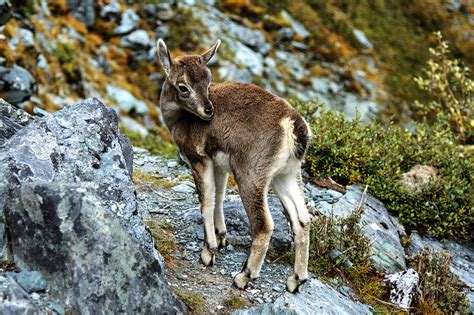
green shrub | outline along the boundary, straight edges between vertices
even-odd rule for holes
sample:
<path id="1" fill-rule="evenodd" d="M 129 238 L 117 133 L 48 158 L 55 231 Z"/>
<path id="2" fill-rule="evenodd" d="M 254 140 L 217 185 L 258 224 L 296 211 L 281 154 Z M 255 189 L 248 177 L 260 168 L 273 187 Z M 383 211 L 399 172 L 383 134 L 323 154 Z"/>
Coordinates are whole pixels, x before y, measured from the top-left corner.
<path id="1" fill-rule="evenodd" d="M 445 122 L 437 122 L 432 125 L 413 123 L 413 131 L 394 125 L 386 127 L 376 122 L 366 125 L 357 118 L 351 121 L 347 120 L 343 114 L 333 111 L 323 110 L 321 104 L 296 102 L 296 107 L 307 117 L 314 135 L 308 152 L 306 168 L 311 176 L 331 176 L 341 184 L 363 183 L 369 185 L 370 192 L 383 201 L 389 210 L 397 212 L 401 222 L 410 228 L 416 228 L 437 237 L 452 236 L 466 238 L 472 237 L 474 204 L 472 196 L 472 185 L 474 170 L 474 159 L 472 155 L 463 156 L 457 149 L 456 136 Z M 438 180 L 432 181 L 421 190 L 416 192 L 410 192 L 400 185 L 399 180 L 401 175 L 417 164 L 428 165 L 438 168 Z"/>
<path id="2" fill-rule="evenodd" d="M 410 259 L 409 265 L 417 271 L 420 277 L 420 280 L 414 302 L 412 306 L 420 313 L 427 314 L 466 314 L 468 309 L 468 303 L 466 295 L 463 291 L 464 284 L 454 275 L 450 271 L 450 265 L 452 258 L 448 251 L 436 253 L 428 249 L 418 254 Z"/>
<path id="3" fill-rule="evenodd" d="M 451 127 L 461 143 L 474 143 L 474 82 L 470 77 L 470 69 L 463 66 L 459 60 L 455 59 L 453 60 L 449 59 L 449 47 L 448 43 L 444 41 L 440 32 L 436 32 L 437 47 L 429 50 L 431 57 L 427 63 L 425 74 L 425 78 L 420 77 L 414 78 L 420 88 L 430 93 L 431 97 L 431 101 L 425 104 L 416 102 L 420 114 L 425 117 L 430 116 L 439 120 L 446 121 Z"/>

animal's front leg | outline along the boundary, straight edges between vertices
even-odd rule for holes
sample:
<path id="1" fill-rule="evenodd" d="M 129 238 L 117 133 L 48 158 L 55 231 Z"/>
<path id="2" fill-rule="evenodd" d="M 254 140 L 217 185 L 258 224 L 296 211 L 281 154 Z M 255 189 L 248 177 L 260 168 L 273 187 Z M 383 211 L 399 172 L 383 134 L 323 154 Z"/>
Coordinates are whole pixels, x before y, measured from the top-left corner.
<path id="1" fill-rule="evenodd" d="M 228 175 L 225 171 L 218 167 L 214 167 L 214 172 L 216 191 L 214 215 L 215 233 L 217 238 L 218 248 L 219 249 L 226 247 L 226 228 L 224 215 L 223 208 L 223 203 L 225 195 L 225 192 Z"/>
<path id="2" fill-rule="evenodd" d="M 215 233 L 214 217 L 215 199 L 215 192 L 214 171 L 213 166 L 211 161 L 204 161 L 193 165 L 193 174 L 195 183 L 199 196 L 202 217 L 204 224 L 204 229 L 205 241 L 201 253 L 201 260 L 205 266 L 212 266 L 215 262 L 215 254 L 217 251 L 217 241 Z"/>

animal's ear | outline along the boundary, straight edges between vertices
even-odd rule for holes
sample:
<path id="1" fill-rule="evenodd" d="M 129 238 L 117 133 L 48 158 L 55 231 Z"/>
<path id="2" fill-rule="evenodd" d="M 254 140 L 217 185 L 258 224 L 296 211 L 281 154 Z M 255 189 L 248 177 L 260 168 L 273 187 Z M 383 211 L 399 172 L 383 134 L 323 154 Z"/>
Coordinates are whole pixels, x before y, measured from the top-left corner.
<path id="1" fill-rule="evenodd" d="M 172 62 L 172 59 L 165 43 L 162 39 L 159 39 L 157 43 L 157 52 L 159 59 L 160 62 L 162 66 L 165 71 L 166 75 L 169 75 L 170 70 Z"/>
<path id="2" fill-rule="evenodd" d="M 208 64 L 216 52 L 219 47 L 221 43 L 222 42 L 218 39 L 216 43 L 207 51 L 201 55 L 201 57 L 204 63 L 207 64 Z"/>

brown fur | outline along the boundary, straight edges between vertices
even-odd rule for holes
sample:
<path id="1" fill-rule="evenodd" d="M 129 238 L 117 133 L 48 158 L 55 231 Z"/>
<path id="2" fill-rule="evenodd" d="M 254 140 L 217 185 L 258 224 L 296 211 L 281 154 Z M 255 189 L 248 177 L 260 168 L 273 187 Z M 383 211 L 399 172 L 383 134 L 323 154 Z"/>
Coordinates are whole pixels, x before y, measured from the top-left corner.
<path id="1" fill-rule="evenodd" d="M 257 276 L 267 249 L 273 226 L 266 199 L 266 193 L 274 175 L 272 170 L 277 162 L 282 150 L 290 150 L 295 160 L 302 160 L 308 145 L 310 132 L 304 120 L 286 101 L 254 85 L 234 82 L 211 83 L 211 74 L 206 65 L 219 46 L 219 42 L 203 55 L 186 56 L 175 60 L 170 59 L 165 44 L 159 41 L 159 52 L 160 60 L 168 75 L 163 85 L 160 101 L 161 108 L 165 122 L 180 150 L 191 166 L 204 217 L 209 215 L 208 205 L 211 191 L 216 191 L 217 183 L 206 183 L 206 178 L 215 172 L 210 170 L 217 155 L 222 153 L 228 156 L 230 168 L 238 184 L 241 197 L 249 218 L 253 241 L 250 255 L 244 267 L 245 271 L 233 279 L 238 287 L 244 287 L 249 279 Z M 206 230 L 206 242 L 201 257 L 207 259 L 215 252 L 215 238 L 209 237 L 209 233 L 215 233 L 219 241 L 226 232 L 217 229 L 210 231 Z M 291 128 L 295 140 L 292 148 L 288 148 L 288 131 L 284 128 Z M 286 117 L 293 126 L 285 127 L 282 123 Z M 298 274 L 291 276 L 299 282 Z"/>

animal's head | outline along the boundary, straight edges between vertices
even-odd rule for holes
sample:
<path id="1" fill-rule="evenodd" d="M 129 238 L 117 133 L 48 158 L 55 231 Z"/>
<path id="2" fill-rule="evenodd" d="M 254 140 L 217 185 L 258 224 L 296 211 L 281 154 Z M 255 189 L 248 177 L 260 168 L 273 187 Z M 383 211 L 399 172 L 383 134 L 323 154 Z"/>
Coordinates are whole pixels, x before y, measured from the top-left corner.
<path id="1" fill-rule="evenodd" d="M 215 112 L 212 104 L 209 99 L 209 87 L 211 83 L 211 72 L 207 65 L 216 52 L 220 45 L 221 41 L 219 40 L 207 51 L 200 55 L 191 55 L 173 59 L 170 55 L 166 45 L 163 40 L 159 39 L 157 45 L 158 56 L 161 64 L 167 76 L 166 79 L 171 87 L 171 91 L 174 95 L 174 100 L 178 106 L 196 115 L 204 120 L 210 120 Z"/>

